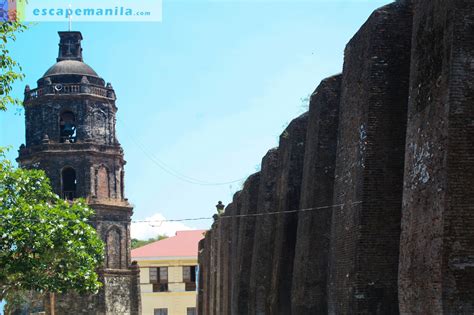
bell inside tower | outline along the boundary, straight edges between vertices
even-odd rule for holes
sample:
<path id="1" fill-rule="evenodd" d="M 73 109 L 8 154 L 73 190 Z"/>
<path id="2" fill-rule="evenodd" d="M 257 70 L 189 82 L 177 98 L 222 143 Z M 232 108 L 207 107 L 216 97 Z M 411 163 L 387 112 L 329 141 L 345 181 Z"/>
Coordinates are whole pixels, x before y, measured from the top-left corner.
<path id="1" fill-rule="evenodd" d="M 72 143 L 76 142 L 77 137 L 76 136 L 76 130 L 75 117 L 73 113 L 69 111 L 68 111 L 61 113 L 60 120 L 60 142 L 63 143 Z"/>

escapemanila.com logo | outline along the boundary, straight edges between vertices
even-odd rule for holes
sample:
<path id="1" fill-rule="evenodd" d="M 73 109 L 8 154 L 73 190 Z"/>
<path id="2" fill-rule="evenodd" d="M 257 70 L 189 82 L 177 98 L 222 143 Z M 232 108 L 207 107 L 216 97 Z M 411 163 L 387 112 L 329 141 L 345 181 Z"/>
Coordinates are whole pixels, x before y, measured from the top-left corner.
<path id="1" fill-rule="evenodd" d="M 162 15 L 162 4 L 161 0 L 103 0 L 99 1 L 89 0 L 74 0 L 74 2 L 66 0 L 0 0 L 0 19 L 3 21 L 51 22 L 63 21 L 66 19 L 73 19 L 74 21 L 105 22 L 157 22 L 161 21 Z"/>

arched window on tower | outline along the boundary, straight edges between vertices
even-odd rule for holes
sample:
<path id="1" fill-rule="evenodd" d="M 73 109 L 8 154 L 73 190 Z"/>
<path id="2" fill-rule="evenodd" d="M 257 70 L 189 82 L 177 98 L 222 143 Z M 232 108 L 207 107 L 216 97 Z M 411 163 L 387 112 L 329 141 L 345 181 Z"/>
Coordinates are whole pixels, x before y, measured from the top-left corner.
<path id="1" fill-rule="evenodd" d="M 70 111 L 66 111 L 61 114 L 60 119 L 60 142 L 63 143 L 72 143 L 76 142 L 77 137 L 76 136 L 76 131 L 75 114 Z"/>
<path id="2" fill-rule="evenodd" d="M 61 174 L 62 190 L 62 197 L 67 200 L 73 200 L 76 196 L 76 185 L 77 187 L 76 173 L 74 169 L 70 167 L 68 167 L 63 169 Z"/>

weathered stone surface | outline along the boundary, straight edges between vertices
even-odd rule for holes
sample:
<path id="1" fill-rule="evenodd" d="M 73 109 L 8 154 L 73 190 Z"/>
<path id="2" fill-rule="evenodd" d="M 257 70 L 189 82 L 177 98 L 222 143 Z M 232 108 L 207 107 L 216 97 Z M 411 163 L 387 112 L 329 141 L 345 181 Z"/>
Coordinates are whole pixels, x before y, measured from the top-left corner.
<path id="1" fill-rule="evenodd" d="M 59 58 L 62 63 L 57 63 L 39 80 L 37 89 L 25 91 L 26 145 L 20 147 L 18 160 L 20 166 L 26 168 L 36 168 L 44 170 L 49 178 L 54 192 L 65 199 L 84 198 L 95 211 L 91 224 L 95 227 L 106 245 L 104 266 L 99 270 L 100 278 L 104 284 L 98 294 L 93 296 L 57 295 L 57 314 L 137 314 L 141 312 L 138 272 L 137 266 L 131 264 L 130 246 L 131 248 L 130 227 L 133 209 L 124 195 L 124 167 L 125 163 L 123 151 L 117 139 L 115 129 L 116 115 L 115 94 L 110 84 L 106 86 L 104 81 L 88 66 L 82 62 L 81 33 L 77 32 L 60 32 Z M 63 56 L 63 48 L 69 45 L 74 53 Z"/>
<path id="2" fill-rule="evenodd" d="M 202 311 L 200 311 L 200 314 L 210 314 L 210 269 L 211 271 L 210 256 L 211 251 L 210 248 L 211 244 L 210 242 L 212 231 L 207 231 L 204 240 L 203 238 L 203 243 L 204 253 L 202 259 L 199 260 L 199 264 L 200 272 L 203 276 L 203 282 L 199 285 L 203 292 L 202 291 L 203 296 Z"/>
<path id="3" fill-rule="evenodd" d="M 406 152 L 399 281 L 400 312 L 406 314 L 474 314 L 474 194 L 473 189 L 474 167 L 474 71 L 474 7 L 471 1 L 415 1 L 414 30 Z"/>
<path id="4" fill-rule="evenodd" d="M 330 231 L 332 211 L 331 207 L 333 199 L 334 173 L 336 160 L 337 138 L 339 110 L 341 75 L 324 79 L 311 96 L 302 183 L 300 208 L 307 209 L 322 207 L 328 207 L 298 213 L 298 225 L 293 274 L 292 293 L 292 314 L 327 314 L 327 284 Z"/>
<path id="5" fill-rule="evenodd" d="M 217 255 L 218 239 L 217 234 L 218 222 L 214 222 L 211 228 L 212 233 L 210 235 L 210 277 L 209 288 L 210 292 L 209 301 L 209 314 L 211 315 L 218 314 L 217 309 L 217 293 L 218 295 L 217 286 Z"/>
<path id="6" fill-rule="evenodd" d="M 412 18 L 411 7 L 403 2 L 396 2 L 376 10 L 349 43 L 346 48 L 342 83 L 334 193 L 334 204 L 333 213 L 332 221 L 328 310 L 330 314 L 366 313 L 377 314 L 398 314 L 397 280 L 405 139 Z"/>
<path id="7" fill-rule="evenodd" d="M 222 262 L 223 266 L 222 283 L 222 290 L 223 292 L 221 314 L 225 315 L 227 314 L 231 314 L 231 306 L 230 301 L 231 297 L 230 290 L 231 286 L 230 279 L 232 270 L 231 269 L 231 265 L 234 258 L 231 253 L 232 245 L 231 241 L 232 231 L 232 216 L 235 215 L 235 208 L 233 203 L 230 203 L 225 209 L 225 211 L 221 219 L 222 223 L 222 227 L 223 233 L 221 234 L 222 250 L 222 256 L 223 254 Z"/>
<path id="8" fill-rule="evenodd" d="M 237 255 L 233 257 L 237 261 L 236 268 L 237 276 L 235 284 L 235 289 L 237 298 L 236 303 L 236 314 L 248 314 L 249 288 L 254 236 L 256 217 L 251 215 L 257 213 L 258 192 L 260 180 L 260 173 L 255 173 L 248 178 L 245 183 L 240 196 L 241 198 L 241 202 L 240 217 L 237 218 L 240 221 L 239 228 L 237 251 Z"/>
<path id="9" fill-rule="evenodd" d="M 223 220 L 218 220 L 215 227 L 216 235 L 216 248 L 215 252 L 216 258 L 216 314 L 222 314 L 223 289 L 223 239 L 224 235 L 223 230 Z"/>
<path id="10" fill-rule="evenodd" d="M 240 215 L 242 207 L 242 192 L 240 191 L 235 193 L 233 199 L 233 210 L 234 208 L 233 216 L 231 222 L 230 256 L 232 259 L 230 264 L 229 277 L 230 284 L 228 290 L 229 290 L 228 294 L 230 297 L 230 302 L 231 314 L 238 314 L 237 311 L 238 292 L 236 288 L 238 281 L 239 276 L 239 271 L 237 257 L 241 254 L 238 250 L 239 246 L 239 232 L 241 220 L 239 219 L 238 215 Z"/>
<path id="11" fill-rule="evenodd" d="M 249 292 L 249 314 L 268 314 L 269 310 L 267 301 L 271 287 L 271 278 L 273 265 L 273 252 L 271 249 L 273 245 L 275 229 L 275 221 L 276 217 L 273 215 L 264 215 L 265 213 L 272 212 L 277 208 L 276 185 L 279 161 L 279 153 L 278 148 L 270 150 L 262 160 L 260 185 L 258 195 L 257 214 L 264 214 L 255 218 L 256 223 L 250 275 Z"/>
<path id="12" fill-rule="evenodd" d="M 347 46 L 343 75 L 325 80 L 312 98 L 303 167 L 302 156 L 293 140 L 284 139 L 293 132 L 283 133 L 279 149 L 269 151 L 263 161 L 257 204 L 257 214 L 269 212 L 333 205 L 329 211 L 302 212 L 298 215 L 286 214 L 260 216 L 256 220 L 251 267 L 241 269 L 241 256 L 247 254 L 248 239 L 239 232 L 249 227 L 241 219 L 230 218 L 229 230 L 221 228 L 221 241 L 228 242 L 228 250 L 222 250 L 223 276 L 222 289 L 229 302 L 223 302 L 221 311 L 226 314 L 468 314 L 474 313 L 474 228 L 472 179 L 474 175 L 474 84 L 473 62 L 474 58 L 474 9 L 469 1 L 423 0 L 418 1 L 400 0 L 376 10 Z M 240 307 L 240 291 L 246 290 L 248 269 L 251 273 L 248 288 L 248 311 Z M 230 208 L 234 214 L 248 211 L 238 193 Z M 339 79 L 341 86 L 338 117 L 337 112 Z M 413 34 L 411 29 L 413 20 L 412 2 L 415 13 Z M 296 253 L 292 248 L 297 236 Z"/>
<path id="13" fill-rule="evenodd" d="M 279 168 L 278 177 L 276 185 L 276 194 L 277 200 L 276 207 L 274 212 L 283 212 L 300 209 L 301 182 L 302 178 L 306 135 L 307 131 L 308 114 L 306 113 L 292 121 L 280 137 L 279 150 Z M 292 280 L 294 250 L 296 242 L 297 225 L 298 213 L 276 214 L 275 236 L 273 244 L 273 261 L 271 289 L 269 294 L 270 314 L 291 314 L 291 300 L 290 296 Z"/>
<path id="14" fill-rule="evenodd" d="M 204 290 L 204 288 L 207 288 L 207 284 L 205 280 L 207 276 L 207 269 L 209 265 L 205 259 L 207 252 L 205 245 L 206 238 L 200 240 L 198 244 L 198 258 L 199 270 L 198 279 L 197 298 L 196 309 L 198 314 L 206 314 L 207 310 L 204 306 L 206 299 L 205 295 L 207 290 Z"/>

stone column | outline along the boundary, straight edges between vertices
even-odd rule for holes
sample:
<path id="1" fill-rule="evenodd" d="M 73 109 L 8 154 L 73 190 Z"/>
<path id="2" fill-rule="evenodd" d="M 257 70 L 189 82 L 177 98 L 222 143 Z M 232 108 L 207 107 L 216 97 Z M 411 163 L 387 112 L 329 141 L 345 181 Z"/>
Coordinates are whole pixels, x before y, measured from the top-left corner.
<path id="1" fill-rule="evenodd" d="M 402 1 L 393 3 L 376 10 L 346 46 L 341 92 L 337 156 L 333 204 L 342 206 L 333 208 L 331 236 L 329 286 L 328 293 L 328 314 L 399 314 L 397 282 L 404 158 L 410 60 L 412 13 L 410 6 Z"/>
<path id="2" fill-rule="evenodd" d="M 231 314 L 237 314 L 237 307 L 238 295 L 237 286 L 239 275 L 239 270 L 237 261 L 237 257 L 240 253 L 238 252 L 239 244 L 239 234 L 240 220 L 237 216 L 241 213 L 242 203 L 242 192 L 240 191 L 235 193 L 233 198 L 234 212 L 232 220 L 231 218 L 230 245 L 230 255 L 231 259 L 229 277 L 229 286 L 230 302 Z"/>
<path id="3" fill-rule="evenodd" d="M 256 227 L 254 237 L 254 245 L 253 249 L 249 290 L 249 314 L 254 314 L 261 315 L 269 313 L 269 309 L 266 309 L 268 296 L 271 288 L 271 278 L 273 266 L 273 252 L 271 249 L 273 245 L 275 228 L 276 215 L 263 215 L 256 217 Z M 262 160 L 260 185 L 258 196 L 257 213 L 262 214 L 274 212 L 276 208 L 276 184 L 279 161 L 279 153 L 278 148 L 270 150 Z"/>
<path id="4" fill-rule="evenodd" d="M 327 290 L 328 258 L 332 210 L 331 206 L 333 199 L 334 173 L 336 160 L 337 137 L 340 95 L 341 75 L 324 79 L 311 96 L 302 183 L 300 208 L 307 209 L 322 207 L 326 208 L 312 210 L 298 214 L 298 226 L 293 273 L 292 295 L 292 314 L 327 314 Z"/>
<path id="5" fill-rule="evenodd" d="M 414 31 L 406 150 L 399 280 L 400 312 L 406 314 L 474 314 L 474 112 L 474 7 L 471 1 L 421 0 L 415 2 Z"/>
<path id="6" fill-rule="evenodd" d="M 260 181 L 260 173 L 257 173 L 250 176 L 245 183 L 241 195 L 241 209 L 240 213 L 241 217 L 237 218 L 240 222 L 239 229 L 237 250 L 235 258 L 237 262 L 236 266 L 237 275 L 235 284 L 235 288 L 237 297 L 236 314 L 248 314 L 249 290 L 250 274 L 252 259 L 253 246 L 255 227 L 256 229 L 255 223 L 256 217 L 251 215 L 257 212 L 258 189 Z"/>
<path id="7" fill-rule="evenodd" d="M 275 212 L 284 212 L 300 209 L 301 182 L 303 171 L 303 165 L 305 145 L 305 141 L 307 130 L 308 114 L 305 113 L 291 122 L 280 137 L 279 150 L 280 157 L 278 178 L 276 184 L 277 200 Z M 294 252 L 296 241 L 298 212 L 292 212 L 290 213 L 281 213 L 276 215 L 275 235 L 273 247 L 268 250 L 273 250 L 273 265 L 271 287 L 269 298 L 270 310 L 271 314 L 291 314 L 291 292 Z"/>

